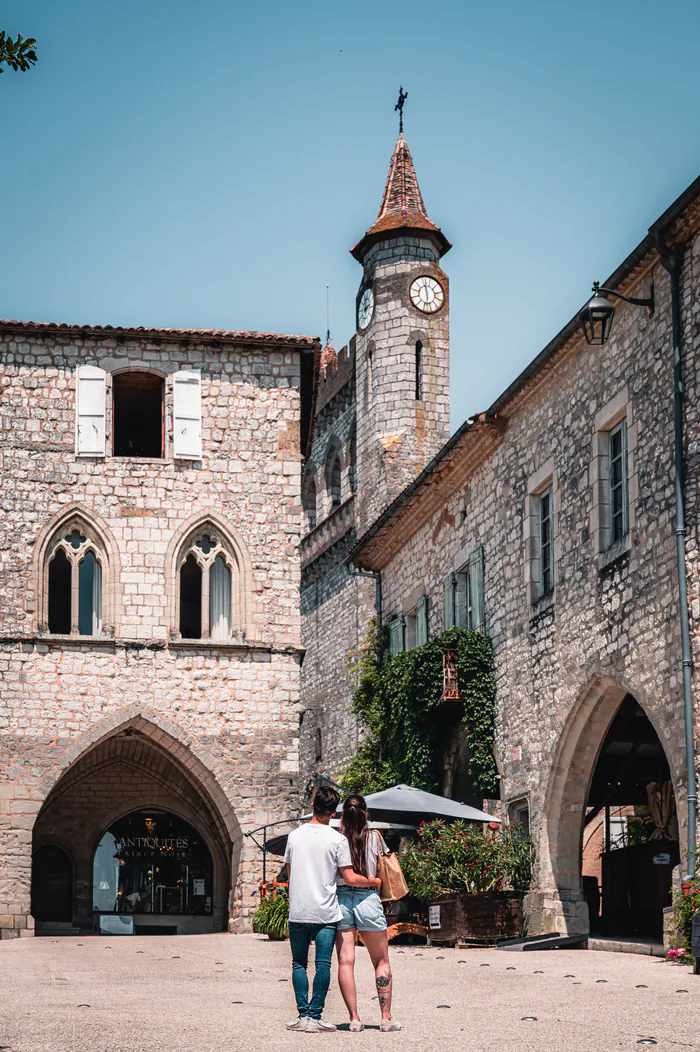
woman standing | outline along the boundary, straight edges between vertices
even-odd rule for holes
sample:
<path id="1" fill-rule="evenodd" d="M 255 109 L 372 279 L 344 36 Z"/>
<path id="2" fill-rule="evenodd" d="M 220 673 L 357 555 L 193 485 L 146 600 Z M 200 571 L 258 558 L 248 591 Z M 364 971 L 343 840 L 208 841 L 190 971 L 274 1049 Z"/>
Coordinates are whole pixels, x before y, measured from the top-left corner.
<path id="1" fill-rule="evenodd" d="M 356 931 L 361 932 L 375 970 L 375 979 L 381 1014 L 380 1031 L 400 1031 L 400 1026 L 391 1016 L 392 978 L 388 952 L 387 924 L 378 890 L 349 887 L 339 877 L 337 890 L 339 905 L 343 916 L 337 927 L 336 944 L 340 990 L 350 1015 L 350 1032 L 362 1031 L 364 1027 L 357 1010 L 357 996 L 354 972 L 355 959 Z M 354 871 L 369 878 L 376 876 L 378 856 L 381 848 L 381 838 L 379 832 L 369 830 L 367 809 L 364 797 L 354 793 L 344 801 L 340 830 L 348 840 Z"/>

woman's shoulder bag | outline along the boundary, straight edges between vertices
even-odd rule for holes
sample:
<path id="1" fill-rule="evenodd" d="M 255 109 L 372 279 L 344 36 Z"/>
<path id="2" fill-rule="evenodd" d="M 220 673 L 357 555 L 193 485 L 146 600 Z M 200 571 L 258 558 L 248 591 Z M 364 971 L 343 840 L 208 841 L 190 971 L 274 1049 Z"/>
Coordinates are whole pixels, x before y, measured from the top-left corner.
<path id="1" fill-rule="evenodd" d="M 394 901 L 405 897 L 409 890 L 397 854 L 389 849 L 378 831 L 375 831 L 378 839 L 377 876 L 381 878 L 382 884 L 379 894 L 382 901 Z"/>

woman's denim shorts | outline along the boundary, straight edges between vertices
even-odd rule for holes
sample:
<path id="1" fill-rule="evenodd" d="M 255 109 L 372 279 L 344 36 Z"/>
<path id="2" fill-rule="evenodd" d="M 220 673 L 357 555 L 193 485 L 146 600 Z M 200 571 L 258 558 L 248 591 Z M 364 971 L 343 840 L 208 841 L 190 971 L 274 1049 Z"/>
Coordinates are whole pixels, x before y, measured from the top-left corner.
<path id="1" fill-rule="evenodd" d="M 338 930 L 342 931 L 355 928 L 359 931 L 379 932 L 387 930 L 387 924 L 381 900 L 377 891 L 372 888 L 360 889 L 342 885 L 338 887 L 338 900 L 343 917 L 338 924 Z"/>

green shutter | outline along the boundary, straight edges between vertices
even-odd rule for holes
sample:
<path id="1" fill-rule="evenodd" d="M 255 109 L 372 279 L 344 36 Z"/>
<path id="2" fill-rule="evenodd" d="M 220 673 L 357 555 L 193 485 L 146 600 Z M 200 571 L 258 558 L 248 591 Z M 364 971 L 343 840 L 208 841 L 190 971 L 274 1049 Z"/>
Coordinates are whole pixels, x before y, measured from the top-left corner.
<path id="1" fill-rule="evenodd" d="M 420 646 L 427 643 L 429 634 L 428 631 L 428 597 L 424 596 L 418 601 L 416 628 L 416 645 Z"/>
<path id="2" fill-rule="evenodd" d="M 483 547 L 479 547 L 470 554 L 468 568 L 468 627 L 473 630 L 483 630 L 485 621 L 484 594 L 484 554 Z"/>
<path id="3" fill-rule="evenodd" d="M 446 630 L 455 626 L 455 590 L 456 578 L 454 573 L 450 573 L 444 580 L 443 587 L 444 615 L 444 628 Z"/>
<path id="4" fill-rule="evenodd" d="M 396 617 L 390 623 L 389 629 L 390 639 L 390 653 L 392 657 L 400 653 L 405 649 L 404 636 L 404 629 L 405 623 L 403 617 Z"/>

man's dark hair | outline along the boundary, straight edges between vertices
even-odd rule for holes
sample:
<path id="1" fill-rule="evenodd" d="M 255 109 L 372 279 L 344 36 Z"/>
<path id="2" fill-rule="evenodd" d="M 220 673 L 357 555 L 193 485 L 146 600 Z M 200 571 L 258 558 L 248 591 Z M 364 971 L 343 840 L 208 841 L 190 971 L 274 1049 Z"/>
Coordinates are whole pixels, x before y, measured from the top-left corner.
<path id="1" fill-rule="evenodd" d="M 316 792 L 313 801 L 313 812 L 324 816 L 333 814 L 337 809 L 340 799 L 339 793 L 330 786 L 320 786 Z"/>

